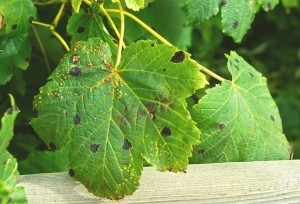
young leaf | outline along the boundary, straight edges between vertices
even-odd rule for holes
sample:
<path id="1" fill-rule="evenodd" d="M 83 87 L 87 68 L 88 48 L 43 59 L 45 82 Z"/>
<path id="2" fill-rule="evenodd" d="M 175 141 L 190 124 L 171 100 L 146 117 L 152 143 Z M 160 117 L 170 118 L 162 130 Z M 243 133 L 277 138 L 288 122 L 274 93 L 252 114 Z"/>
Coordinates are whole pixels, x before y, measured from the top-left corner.
<path id="1" fill-rule="evenodd" d="M 228 68 L 232 76 L 232 81 L 225 81 L 220 85 L 207 91 L 207 95 L 200 99 L 199 103 L 193 107 L 192 116 L 201 132 L 202 143 L 198 145 L 194 148 L 194 153 L 191 163 L 222 162 L 253 161 L 256 160 L 270 160 L 289 159 L 289 154 L 288 149 L 289 145 L 282 131 L 281 120 L 278 110 L 267 88 L 266 79 L 243 59 L 232 51 L 228 57 Z"/>
<path id="2" fill-rule="evenodd" d="M 6 36 L 2 37 L 0 40 L 0 62 L 1 60 L 0 67 L 0 85 L 5 83 L 9 81 L 12 76 L 12 71 L 14 67 L 17 67 L 23 70 L 25 70 L 29 65 L 28 60 L 31 55 L 31 46 L 28 37 L 29 36 L 25 33 L 14 37 Z"/>
<path id="3" fill-rule="evenodd" d="M 217 14 L 219 11 L 219 4 L 220 0 L 187 0 L 186 4 L 187 4 L 188 15 L 187 16 L 187 21 L 190 23 L 197 23 L 202 22 Z"/>
<path id="4" fill-rule="evenodd" d="M 31 124 L 45 142 L 54 144 L 59 148 L 71 142 L 70 167 L 69 174 L 79 180 L 91 191 L 96 195 L 113 199 L 118 199 L 130 194 L 137 188 L 143 165 L 143 158 L 159 170 L 182 171 L 187 167 L 193 144 L 199 143 L 199 132 L 186 109 L 184 98 L 189 96 L 207 83 L 195 62 L 191 60 L 189 54 L 166 45 L 158 45 L 153 41 L 140 41 L 126 48 L 123 53 L 120 67 L 113 67 L 108 44 L 98 39 L 90 39 L 85 42 L 78 42 L 64 58 L 51 76 L 48 83 L 40 89 L 40 94 L 34 98 L 34 117 Z"/>
<path id="5" fill-rule="evenodd" d="M 2 29 L 5 29 L 7 35 L 14 36 L 22 34 L 28 31 L 29 28 L 32 20 L 34 20 L 36 15 L 36 9 L 34 5 L 32 0 L 8 0 L 10 1 L 4 0 L 0 0 L 0 15 L 1 13 L 3 17 L 3 23 Z"/>

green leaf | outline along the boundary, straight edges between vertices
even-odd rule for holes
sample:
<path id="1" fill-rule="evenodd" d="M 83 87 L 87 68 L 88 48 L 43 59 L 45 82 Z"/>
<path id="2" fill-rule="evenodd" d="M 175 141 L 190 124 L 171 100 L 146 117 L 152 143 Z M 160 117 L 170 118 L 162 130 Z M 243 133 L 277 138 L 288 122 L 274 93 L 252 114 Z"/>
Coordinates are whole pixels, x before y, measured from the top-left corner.
<path id="1" fill-rule="evenodd" d="M 28 30 L 31 25 L 31 21 L 35 19 L 36 15 L 36 9 L 34 5 L 32 0 L 0 0 L 0 14 L 2 14 L 4 22 L 2 23 L 4 24 L 2 29 L 4 29 L 7 35 L 14 36 L 16 36 L 24 33 L 28 31 Z"/>
<path id="2" fill-rule="evenodd" d="M 80 8 L 82 1 L 83 0 L 71 0 L 72 7 L 74 11 L 74 12 L 79 13 Z"/>
<path id="3" fill-rule="evenodd" d="M 283 0 L 281 1 L 282 3 L 285 8 L 290 8 L 297 7 L 299 3 L 299 0 Z"/>
<path id="4" fill-rule="evenodd" d="M 127 8 L 131 9 L 135 11 L 137 11 L 142 8 L 144 8 L 145 2 L 144 4 L 144 0 L 125 0 L 125 1 Z"/>
<path id="5" fill-rule="evenodd" d="M 1 60 L 0 67 L 0 84 L 4 84 L 9 81 L 12 76 L 12 71 L 14 67 L 21 68 L 19 69 L 25 70 L 29 65 L 28 60 L 31 55 L 31 46 L 29 41 L 28 36 L 26 33 L 13 37 L 5 36 L 1 38 L 0 43 L 0 62 Z"/>
<path id="6" fill-rule="evenodd" d="M 1 120 L 0 139 L 0 152 L 3 152 L 8 147 L 9 143 L 13 136 L 14 122 L 19 112 L 20 112 L 18 107 L 16 105 L 12 96 L 10 95 L 12 107 L 11 107 L 5 111 L 4 115 Z"/>
<path id="7" fill-rule="evenodd" d="M 261 2 L 262 7 L 265 11 L 269 11 L 275 8 L 275 7 L 279 2 L 279 0 L 259 0 L 260 4 Z"/>
<path id="8" fill-rule="evenodd" d="M 117 46 L 112 36 L 110 36 L 103 23 L 100 13 L 99 5 L 97 3 L 93 3 L 92 6 L 92 13 L 87 13 L 83 11 L 81 11 L 78 13 L 73 13 L 68 22 L 67 27 L 67 31 L 71 36 L 72 34 L 71 44 L 73 44 L 77 41 L 83 40 L 84 41 L 89 39 L 90 38 L 94 37 L 98 37 L 102 39 L 103 41 L 108 42 L 112 50 L 112 54 L 115 56 L 117 52 Z"/>
<path id="9" fill-rule="evenodd" d="M 196 146 L 194 150 L 194 155 L 190 162 L 195 163 L 218 162 L 256 161 L 257 160 L 270 160 L 289 159 L 289 154 L 288 149 L 289 145 L 282 131 L 281 120 L 278 110 L 267 88 L 266 79 L 243 59 L 232 51 L 228 57 L 228 68 L 232 76 L 232 81 L 225 80 L 222 84 L 208 90 L 207 95 L 200 99 L 199 103 L 193 107 L 192 116 L 201 132 L 202 143 Z"/>
<path id="10" fill-rule="evenodd" d="M 64 146 L 62 149 L 54 151 L 45 151 L 31 152 L 28 157 L 28 158 L 19 162 L 19 170 L 21 174 L 32 174 L 45 173 L 58 172 L 67 171 L 69 167 L 69 161 L 68 156 L 70 148 L 70 146 Z"/>
<path id="11" fill-rule="evenodd" d="M 222 24 L 223 32 L 224 32 L 228 35 L 233 37 L 233 39 L 237 42 L 241 42 L 242 39 L 250 27 L 251 24 L 254 19 L 254 17 L 256 10 L 256 5 L 253 1 L 249 1 L 231 0 L 232 1 L 227 1 L 226 4 L 223 4 L 222 9 Z"/>
<path id="12" fill-rule="evenodd" d="M 197 23 L 202 22 L 207 19 L 215 15 L 219 12 L 219 4 L 220 0 L 187 0 L 186 5 L 187 3 L 187 8 L 188 12 L 187 17 L 187 21 L 190 23 Z"/>
<path id="13" fill-rule="evenodd" d="M 112 66 L 111 55 L 108 44 L 98 39 L 90 39 L 86 42 L 78 42 L 64 58 L 51 76 L 48 83 L 40 89 L 40 94 L 34 98 L 34 117 L 31 122 L 35 130 L 47 144 L 54 144 L 59 148 L 71 142 L 70 167 L 69 173 L 84 184 L 91 191 L 96 195 L 113 199 L 118 199 L 130 194 L 137 188 L 143 165 L 143 158 L 159 170 L 182 171 L 186 169 L 193 145 L 199 142 L 199 132 L 186 109 L 185 99 L 207 83 L 196 64 L 187 53 L 166 45 L 158 45 L 153 41 L 140 41 L 127 47 L 123 52 L 120 66 L 116 68 Z"/>

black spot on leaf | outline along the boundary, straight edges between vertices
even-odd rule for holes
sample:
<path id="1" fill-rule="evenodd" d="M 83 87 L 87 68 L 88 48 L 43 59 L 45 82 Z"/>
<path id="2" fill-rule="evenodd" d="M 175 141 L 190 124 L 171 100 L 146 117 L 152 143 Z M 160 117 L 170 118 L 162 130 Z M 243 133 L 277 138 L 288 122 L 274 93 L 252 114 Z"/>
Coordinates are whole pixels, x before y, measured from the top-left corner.
<path id="1" fill-rule="evenodd" d="M 204 149 L 200 149 L 199 151 L 198 149 L 198 154 L 202 155 L 205 154 L 205 150 Z"/>
<path id="2" fill-rule="evenodd" d="M 151 47 L 154 47 L 155 45 L 155 43 L 151 43 Z"/>
<path id="3" fill-rule="evenodd" d="M 236 20 L 234 23 L 233 21 L 232 28 L 235 29 L 238 27 L 238 22 Z"/>
<path id="4" fill-rule="evenodd" d="M 57 149 L 56 145 L 52 142 L 49 142 L 49 145 L 50 149 L 55 150 Z"/>
<path id="5" fill-rule="evenodd" d="M 227 4 L 227 0 L 221 0 L 221 6 L 223 6 L 223 7 Z"/>
<path id="6" fill-rule="evenodd" d="M 75 175 L 75 171 L 73 169 L 69 169 L 68 174 L 72 177 L 76 176 Z"/>
<path id="7" fill-rule="evenodd" d="M 130 142 L 126 139 L 125 138 L 123 145 L 123 150 L 129 150 L 132 146 L 131 142 Z"/>
<path id="8" fill-rule="evenodd" d="M 12 31 L 13 30 L 17 29 L 17 24 L 13 24 L 11 27 Z"/>
<path id="9" fill-rule="evenodd" d="M 254 77 L 254 76 L 250 71 L 249 73 L 250 77 Z"/>
<path id="10" fill-rule="evenodd" d="M 178 63 L 182 62 L 185 58 L 184 52 L 182 51 L 177 51 L 173 56 L 172 55 L 171 62 Z"/>
<path id="11" fill-rule="evenodd" d="M 95 153 L 99 150 L 99 146 L 101 145 L 97 144 L 91 144 L 90 147 L 90 149 L 92 153 Z"/>
<path id="12" fill-rule="evenodd" d="M 38 111 L 35 107 L 32 112 L 32 117 L 34 118 L 38 118 Z"/>
<path id="13" fill-rule="evenodd" d="M 163 71 L 166 72 L 166 69 L 164 67 Z"/>
<path id="14" fill-rule="evenodd" d="M 69 74 L 75 76 L 80 76 L 81 74 L 81 69 L 78 67 L 73 67 L 69 70 Z"/>
<path id="15" fill-rule="evenodd" d="M 171 134 L 171 129 L 168 127 L 164 127 L 162 131 L 161 130 L 161 135 L 165 137 L 172 135 Z"/>
<path id="16" fill-rule="evenodd" d="M 80 124 L 81 119 L 79 115 L 77 113 L 73 118 L 73 123 L 76 125 Z"/>
<path id="17" fill-rule="evenodd" d="M 225 128 L 225 124 L 221 122 L 222 123 L 218 123 L 218 128 L 221 130 Z"/>
<path id="18" fill-rule="evenodd" d="M 275 119 L 273 115 L 271 115 L 269 116 L 272 121 L 275 121 Z"/>
<path id="19" fill-rule="evenodd" d="M 79 62 L 80 58 L 76 53 L 74 54 L 70 57 L 69 62 L 73 64 L 77 64 Z"/>
<path id="20" fill-rule="evenodd" d="M 83 33 L 85 30 L 85 28 L 80 26 L 80 27 L 77 28 L 77 33 Z"/>
<path id="21" fill-rule="evenodd" d="M 34 17 L 33 16 L 29 16 L 28 20 L 29 24 L 30 22 L 31 24 L 34 19 Z"/>

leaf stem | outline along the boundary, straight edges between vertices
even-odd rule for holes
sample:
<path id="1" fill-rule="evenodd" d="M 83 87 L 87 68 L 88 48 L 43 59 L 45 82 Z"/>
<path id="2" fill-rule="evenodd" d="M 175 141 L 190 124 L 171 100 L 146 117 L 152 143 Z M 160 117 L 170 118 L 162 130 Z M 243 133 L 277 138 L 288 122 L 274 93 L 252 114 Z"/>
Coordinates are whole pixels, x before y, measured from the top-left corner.
<path id="1" fill-rule="evenodd" d="M 34 23 L 32 26 L 32 29 L 37 41 L 42 53 L 47 69 L 50 74 L 51 72 L 51 68 L 46 52 L 42 42 L 38 33 L 36 29 Z"/>
<path id="2" fill-rule="evenodd" d="M 66 3 L 64 1 L 61 5 L 60 9 L 59 10 L 52 23 L 53 26 L 56 27 L 60 20 L 64 9 Z"/>
<path id="3" fill-rule="evenodd" d="M 201 71 L 216 79 L 221 82 L 226 81 L 224 80 L 227 80 L 222 77 L 211 71 L 207 68 L 197 62 L 197 66 L 199 67 Z"/>
<path id="4" fill-rule="evenodd" d="M 116 69 L 119 65 L 121 60 L 122 50 L 122 45 L 124 41 L 123 42 L 124 38 L 125 24 L 124 12 L 121 4 L 120 1 L 117 2 L 118 4 L 120 16 L 120 35 L 119 39 L 117 59 L 116 60 L 115 67 Z"/>

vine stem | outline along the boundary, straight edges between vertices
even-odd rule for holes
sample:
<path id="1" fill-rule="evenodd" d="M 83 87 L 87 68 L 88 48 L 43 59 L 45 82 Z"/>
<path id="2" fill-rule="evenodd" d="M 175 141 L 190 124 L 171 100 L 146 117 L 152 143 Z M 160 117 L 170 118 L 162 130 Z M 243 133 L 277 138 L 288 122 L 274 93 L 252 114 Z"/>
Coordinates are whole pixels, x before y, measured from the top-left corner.
<path id="1" fill-rule="evenodd" d="M 122 50 L 122 46 L 124 38 L 125 25 L 125 21 L 124 12 L 121 4 L 119 0 L 117 3 L 118 3 L 120 18 L 120 24 L 121 22 L 120 29 L 120 35 L 119 39 L 117 59 L 116 60 L 115 67 L 116 69 L 119 65 L 121 60 Z"/>
<path id="2" fill-rule="evenodd" d="M 124 15 L 128 16 L 129 17 L 133 20 L 135 21 L 146 30 L 163 43 L 169 46 L 173 46 L 172 44 L 160 35 L 150 27 L 142 21 L 135 16 L 130 13 L 126 12 L 127 11 L 122 11 Z M 221 82 L 225 81 L 225 79 L 224 78 L 209 70 L 209 69 L 202 65 L 197 62 L 197 66 L 199 67 L 201 71 L 218 80 Z M 120 13 L 120 11 L 116 9 L 106 9 L 107 12 L 116 13 Z"/>

